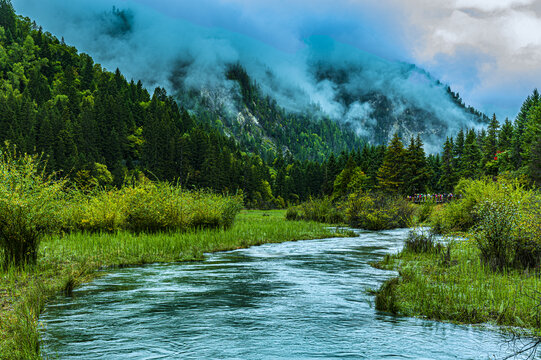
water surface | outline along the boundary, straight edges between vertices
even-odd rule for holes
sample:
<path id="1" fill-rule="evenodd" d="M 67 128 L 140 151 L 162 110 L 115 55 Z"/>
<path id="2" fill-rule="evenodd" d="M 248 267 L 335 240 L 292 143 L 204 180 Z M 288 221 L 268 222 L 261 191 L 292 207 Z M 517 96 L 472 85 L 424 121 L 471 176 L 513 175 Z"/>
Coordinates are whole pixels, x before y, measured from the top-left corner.
<path id="1" fill-rule="evenodd" d="M 496 332 L 481 328 L 441 323 L 419 319 L 394 316 L 374 310 L 373 297 L 364 290 L 378 288 L 382 282 L 397 274 L 372 268 L 369 263 L 400 249 L 407 230 L 394 230 L 383 232 L 362 232 L 359 238 L 341 238 L 272 244 L 224 253 L 212 254 L 204 262 L 149 266 L 117 270 L 73 291 L 72 297 L 63 297 L 49 305 L 41 317 L 44 327 L 42 346 L 45 354 L 65 359 L 337 359 L 481 359 L 498 358 L 510 353 L 504 337 Z"/>

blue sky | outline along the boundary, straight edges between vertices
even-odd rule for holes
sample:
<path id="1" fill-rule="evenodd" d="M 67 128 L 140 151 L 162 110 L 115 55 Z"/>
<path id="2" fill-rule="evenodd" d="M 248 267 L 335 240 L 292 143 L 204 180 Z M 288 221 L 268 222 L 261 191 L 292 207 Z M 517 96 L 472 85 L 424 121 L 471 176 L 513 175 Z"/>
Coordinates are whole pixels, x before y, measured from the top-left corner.
<path id="1" fill-rule="evenodd" d="M 209 28 L 208 40 L 216 29 L 223 29 L 255 40 L 276 51 L 261 51 L 271 57 L 282 52 L 287 55 L 281 67 L 287 75 L 287 57 L 306 51 L 306 40 L 315 35 L 322 35 L 391 61 L 402 61 L 417 64 L 458 91 L 466 102 L 489 114 L 496 112 L 499 117 L 514 117 L 522 102 L 541 81 L 541 0 L 312 0 L 97 0 L 93 1 L 37 0 L 12 0 L 16 10 L 35 19 L 47 29 L 93 55 L 99 49 L 87 39 L 93 36 L 79 24 L 69 27 L 66 21 L 76 16 L 84 18 L 90 10 L 100 11 L 114 5 L 120 8 L 139 6 L 145 12 L 152 11 L 170 22 L 181 21 Z M 153 39 L 149 33 L 142 38 L 150 41 L 149 48 L 157 47 L 154 42 L 180 50 L 182 46 L 172 43 L 172 39 Z M 217 41 L 212 46 L 223 46 L 221 58 L 236 57 L 228 44 Z M 107 65 L 108 56 L 115 62 L 122 55 L 119 49 L 97 58 Z M 143 65 L 142 60 L 124 58 L 126 70 L 130 74 L 130 66 Z M 160 66 L 160 59 L 152 59 L 156 66 Z M 134 70 L 132 75 L 141 75 Z"/>

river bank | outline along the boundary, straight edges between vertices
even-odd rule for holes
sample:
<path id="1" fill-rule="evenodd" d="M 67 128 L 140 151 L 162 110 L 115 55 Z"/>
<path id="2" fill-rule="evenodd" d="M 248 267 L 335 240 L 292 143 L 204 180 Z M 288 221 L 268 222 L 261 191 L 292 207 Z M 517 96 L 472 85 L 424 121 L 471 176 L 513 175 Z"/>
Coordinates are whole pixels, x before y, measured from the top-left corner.
<path id="1" fill-rule="evenodd" d="M 376 305 L 379 310 L 387 311 L 397 314 L 465 324 L 489 323 L 505 327 L 520 327 L 535 335 L 540 335 L 541 312 L 539 294 L 541 290 L 541 279 L 537 270 L 524 270 L 508 269 L 497 273 L 481 261 L 479 249 L 471 238 L 450 240 L 448 246 L 425 252 L 416 252 L 405 249 L 397 254 L 388 256 L 382 261 L 374 265 L 379 268 L 398 271 L 401 276 L 388 280 L 379 290 L 376 297 Z"/>
<path id="2" fill-rule="evenodd" d="M 400 253 L 387 257 L 375 266 L 399 271 L 400 277 L 387 281 L 379 290 L 375 301 L 379 309 L 409 316 L 420 316 L 432 319 L 471 324 L 490 323 L 506 327 L 520 327 L 537 336 L 541 335 L 541 280 L 540 276 L 541 256 L 541 194 L 533 189 L 527 188 L 517 180 L 505 178 L 500 179 L 462 180 L 454 191 L 462 196 L 460 200 L 432 209 L 428 222 L 435 233 L 446 234 L 448 241 L 438 244 L 430 233 L 412 233 L 406 241 L 406 245 Z"/>
<path id="3" fill-rule="evenodd" d="M 204 253 L 223 251 L 269 243 L 332 237 L 337 235 L 334 230 L 328 229 L 325 225 L 312 222 L 284 221 L 285 211 L 243 211 L 230 229 L 207 230 L 153 234 L 136 234 L 125 232 L 97 234 L 87 234 L 77 233 L 60 237 L 56 236 L 47 238 L 40 244 L 38 262 L 35 266 L 18 269 L 11 267 L 0 271 L 0 359 L 40 359 L 38 322 L 39 314 L 48 300 L 60 292 L 70 293 L 78 285 L 87 282 L 104 273 L 103 269 L 163 262 L 176 262 L 202 260 Z"/>

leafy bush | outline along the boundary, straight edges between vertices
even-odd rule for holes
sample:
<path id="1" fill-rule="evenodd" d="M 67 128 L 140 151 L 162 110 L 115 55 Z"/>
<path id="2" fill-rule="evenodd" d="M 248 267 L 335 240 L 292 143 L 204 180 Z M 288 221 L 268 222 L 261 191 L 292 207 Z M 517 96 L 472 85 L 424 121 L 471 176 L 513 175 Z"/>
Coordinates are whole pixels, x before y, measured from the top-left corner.
<path id="1" fill-rule="evenodd" d="M 57 213 L 62 207 L 64 181 L 56 181 L 50 176 L 45 174 L 44 169 L 39 157 L 26 155 L 18 155 L 14 149 L 2 149 L 0 153 L 0 247 L 2 259 L 0 259 L 4 265 L 21 265 L 27 263 L 32 264 L 36 262 L 39 243 L 44 234 L 55 231 L 59 226 Z"/>
<path id="2" fill-rule="evenodd" d="M 427 201 L 417 206 L 416 212 L 417 214 L 417 222 L 421 224 L 429 220 L 432 213 L 437 206 L 435 202 Z"/>
<path id="3" fill-rule="evenodd" d="M 319 222 L 333 224 L 345 223 L 345 217 L 338 207 L 328 198 L 323 198 L 321 199 L 312 199 L 300 205 L 288 209 L 286 213 L 286 220 L 306 220 Z"/>
<path id="4" fill-rule="evenodd" d="M 399 228 L 403 228 L 411 226 L 414 212 L 414 205 L 399 196 L 379 193 L 373 194 L 359 192 L 359 193 L 350 195 L 346 205 L 346 218 L 349 225 L 356 228 L 361 228 L 369 230 L 381 230 Z"/>
<path id="5" fill-rule="evenodd" d="M 463 179 L 457 185 L 455 189 L 455 193 L 461 196 L 461 200 L 456 200 L 434 210 L 431 215 L 430 224 L 435 232 L 440 233 L 447 233 L 457 231 L 467 231 L 475 226 L 479 220 L 479 215 L 476 210 L 480 203 L 488 199 L 498 200 L 499 199 L 510 199 L 513 203 L 520 204 L 527 204 L 533 193 L 525 189 L 519 181 L 515 179 L 501 179 L 498 181 L 493 181 L 491 177 L 479 180 Z"/>
<path id="6" fill-rule="evenodd" d="M 474 236 L 481 254 L 481 259 L 494 270 L 500 270 L 511 267 L 524 268 L 538 267 L 541 263 L 541 210 L 539 210 L 539 199 L 533 196 L 526 206 L 509 198 L 485 200 L 476 208 L 479 220 Z"/>

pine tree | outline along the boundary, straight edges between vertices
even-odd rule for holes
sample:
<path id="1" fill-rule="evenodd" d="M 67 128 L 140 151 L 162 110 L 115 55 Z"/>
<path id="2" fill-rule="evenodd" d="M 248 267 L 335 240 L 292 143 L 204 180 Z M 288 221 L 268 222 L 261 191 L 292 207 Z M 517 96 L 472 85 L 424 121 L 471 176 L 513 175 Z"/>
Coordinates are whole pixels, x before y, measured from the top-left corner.
<path id="1" fill-rule="evenodd" d="M 444 192 L 452 192 L 457 182 L 458 178 L 456 170 L 453 165 L 454 161 L 453 151 L 454 145 L 452 137 L 446 139 L 443 149 L 443 153 L 441 163 L 441 177 L 439 183 L 440 186 Z"/>
<path id="2" fill-rule="evenodd" d="M 408 148 L 406 154 L 405 166 L 403 172 L 404 184 L 401 190 L 402 194 L 408 194 L 425 193 L 427 185 L 430 179 L 430 172 L 427 165 L 422 140 L 418 134 L 416 140 L 412 137 Z"/>
<path id="3" fill-rule="evenodd" d="M 460 129 L 456 137 L 456 140 L 454 144 L 454 149 L 453 151 L 454 155 L 453 168 L 455 169 L 455 173 L 460 177 L 462 176 L 464 169 L 464 161 L 463 157 L 464 155 L 465 135 L 464 130 Z"/>
<path id="4" fill-rule="evenodd" d="M 532 146 L 530 154 L 530 159 L 528 167 L 528 171 L 531 179 L 537 186 L 541 186 L 541 137 L 538 137 L 536 142 Z"/>
<path id="5" fill-rule="evenodd" d="M 514 133 L 513 134 L 511 157 L 511 162 L 514 166 L 516 170 L 523 166 L 523 154 L 525 150 L 523 146 L 524 146 L 524 133 L 526 126 L 528 115 L 531 108 L 539 104 L 540 100 L 540 96 L 536 88 L 532 95 L 527 98 L 522 105 L 521 109 L 515 121 Z"/>
<path id="6" fill-rule="evenodd" d="M 528 113 L 523 135 L 522 147 L 523 151 L 521 154 L 525 165 L 528 166 L 530 162 L 531 152 L 541 136 L 541 105 L 537 105 L 532 107 L 531 107 Z"/>
<path id="7" fill-rule="evenodd" d="M 387 192 L 399 192 L 402 188 L 404 182 L 403 179 L 403 174 L 406 157 L 406 151 L 400 138 L 397 133 L 395 133 L 389 145 L 387 146 L 381 167 L 378 169 L 377 176 L 378 185 L 376 186 L 381 190 Z"/>
<path id="8" fill-rule="evenodd" d="M 495 176 L 498 174 L 498 166 L 495 160 L 497 158 L 498 144 L 499 123 L 497 119 L 495 114 L 494 114 L 489 124 L 487 134 L 483 142 L 483 152 L 482 167 L 485 174 Z"/>
<path id="9" fill-rule="evenodd" d="M 12 42 L 17 33 L 17 29 L 16 16 L 12 4 L 10 0 L 0 0 L 0 25 L 5 29 L 6 35 L 8 42 Z"/>
<path id="10" fill-rule="evenodd" d="M 477 178 L 480 174 L 481 157 L 481 153 L 479 147 L 475 130 L 471 129 L 468 132 L 464 143 L 463 168 L 462 176 L 466 178 Z"/>

